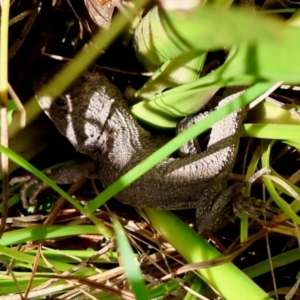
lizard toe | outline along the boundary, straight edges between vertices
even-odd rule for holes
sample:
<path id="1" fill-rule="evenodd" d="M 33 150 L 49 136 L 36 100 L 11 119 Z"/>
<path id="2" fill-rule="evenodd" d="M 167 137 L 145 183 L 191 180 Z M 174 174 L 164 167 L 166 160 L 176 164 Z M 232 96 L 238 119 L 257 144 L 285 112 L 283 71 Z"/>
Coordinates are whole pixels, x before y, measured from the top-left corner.
<path id="1" fill-rule="evenodd" d="M 19 183 L 24 183 L 20 191 L 20 193 L 22 204 L 25 209 L 28 208 L 28 203 L 32 205 L 35 201 L 37 196 L 41 190 L 45 185 L 45 184 L 36 178 L 30 175 L 25 175 L 27 176 L 14 177 L 14 178 L 10 180 L 10 185 L 13 185 Z M 31 186 L 33 189 L 30 194 L 28 200 L 27 197 L 27 192 Z"/>

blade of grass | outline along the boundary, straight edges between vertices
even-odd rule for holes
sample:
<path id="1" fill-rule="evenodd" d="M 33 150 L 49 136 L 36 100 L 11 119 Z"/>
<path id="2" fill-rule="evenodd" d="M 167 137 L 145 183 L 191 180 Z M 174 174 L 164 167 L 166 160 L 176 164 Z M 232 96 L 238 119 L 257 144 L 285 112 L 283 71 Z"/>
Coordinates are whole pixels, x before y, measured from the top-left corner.
<path id="1" fill-rule="evenodd" d="M 205 288 L 207 287 L 203 280 L 198 277 L 196 277 L 191 286 L 190 287 L 190 288 L 193 292 L 203 294 L 202 291 L 202 289 L 205 293 Z M 199 299 L 198 295 L 195 295 L 190 292 L 188 292 L 185 296 L 183 300 L 195 300 Z"/>
<path id="2" fill-rule="evenodd" d="M 132 106 L 130 110 L 135 115 L 144 122 L 157 126 L 167 127 L 171 128 L 175 128 L 179 117 L 193 114 L 200 110 L 217 90 L 222 87 L 248 85 L 261 81 L 260 77 L 253 72 L 248 71 L 252 69 L 244 62 L 249 61 L 249 56 L 251 53 L 251 47 L 249 50 L 249 45 L 240 45 L 232 49 L 227 59 L 223 65 L 213 72 L 199 79 L 182 85 L 166 91 Z"/>
<path id="3" fill-rule="evenodd" d="M 297 248 L 278 255 L 272 257 L 272 266 L 275 268 L 284 267 L 288 264 L 296 261 L 300 259 L 300 256 L 299 249 Z M 251 278 L 254 278 L 266 273 L 270 271 L 270 263 L 269 259 L 263 261 L 253 265 L 243 270 L 244 273 Z M 299 275 L 298 273 L 297 278 Z"/>
<path id="4" fill-rule="evenodd" d="M 245 180 L 248 180 L 254 174 L 257 169 L 257 166 L 260 160 L 261 155 L 262 153 L 262 149 L 260 145 L 256 148 L 256 149 L 254 153 L 252 155 L 251 160 L 248 166 L 247 171 L 245 178 Z M 242 245 L 248 241 L 248 231 L 249 225 L 248 220 L 249 222 L 249 217 L 246 213 L 242 213 L 241 217 L 240 228 L 240 241 Z M 251 185 L 249 185 L 248 187 L 247 185 L 244 195 L 246 197 L 250 197 L 251 193 Z"/>
<path id="5" fill-rule="evenodd" d="M 241 128 L 241 136 L 247 137 L 251 137 L 267 139 L 282 140 L 282 139 L 291 140 L 300 140 L 300 124 L 298 125 L 275 124 L 243 124 Z"/>
<path id="6" fill-rule="evenodd" d="M 75 263 L 79 261 L 77 260 L 86 260 L 92 257 L 96 254 L 97 254 L 97 251 L 88 249 L 80 250 L 64 250 L 66 249 L 61 250 L 51 249 L 47 250 L 43 249 L 43 256 L 47 258 L 47 259 L 51 259 L 57 261 L 67 262 L 70 263 Z M 117 263 L 118 261 L 118 253 L 111 250 L 109 250 L 102 255 L 95 259 L 93 259 L 93 262 L 100 262 L 109 264 L 113 265 Z M 29 250 L 31 251 L 26 251 L 26 253 L 31 255 L 36 256 L 37 252 L 37 250 Z"/>
<path id="7" fill-rule="evenodd" d="M 166 296 L 177 290 L 180 286 L 180 284 L 184 284 L 187 283 L 192 280 L 195 279 L 195 275 L 193 274 L 188 274 L 182 278 L 174 280 L 169 281 L 165 283 L 161 283 L 158 285 L 150 289 L 149 292 L 151 296 L 151 299 L 155 299 Z"/>
<path id="8" fill-rule="evenodd" d="M 267 176 L 263 176 L 263 178 L 262 179 L 271 197 L 286 216 L 298 224 L 300 224 L 300 216 L 296 215 L 291 206 L 287 204 L 283 198 L 278 195 L 280 194 L 277 193 L 273 183 Z M 263 153 L 261 161 L 262 161 L 262 167 L 265 167 L 270 168 L 270 157 L 271 149 L 275 141 L 271 142 L 269 141 L 264 143 L 264 146 Z"/>
<path id="9" fill-rule="evenodd" d="M 0 246 L 0 253 L 11 258 L 28 263 L 29 264 L 34 264 L 35 258 L 36 257 L 27 254 L 23 252 L 17 251 L 13 249 L 5 247 L 1 245 Z M 58 270 L 63 271 L 67 271 L 71 269 L 72 269 L 73 265 L 72 264 L 68 264 L 61 262 L 51 261 L 51 264 Z M 85 277 L 90 276 L 96 274 L 96 271 L 91 268 L 86 267 L 76 272 L 76 275 Z M 40 266 L 49 269 L 49 267 L 44 261 L 40 260 L 38 264 Z"/>
<path id="10" fill-rule="evenodd" d="M 190 10 L 182 11 L 177 10 L 164 11 L 157 6 L 150 10 L 138 27 L 135 33 L 134 46 L 139 60 L 150 69 L 155 67 L 161 64 L 170 58 L 174 58 L 182 53 L 192 50 L 217 50 L 223 47 L 230 47 L 236 44 L 245 43 L 250 43 L 252 44 L 260 42 L 266 43 L 275 41 L 279 41 L 285 38 L 290 27 L 270 16 L 259 17 L 240 9 L 232 8 L 230 10 L 218 9 L 216 6 L 207 4 L 204 7 L 198 6 Z M 215 24 L 222 24 L 217 35 Z M 191 30 L 191 28 L 197 28 L 197 30 Z M 253 29 L 250 32 L 249 28 Z M 290 30 L 294 32 L 299 31 Z"/>
<path id="11" fill-rule="evenodd" d="M 131 286 L 132 291 L 135 295 L 137 300 L 150 300 L 150 296 L 149 292 L 146 287 L 143 277 L 142 273 L 139 267 L 134 254 L 132 250 L 129 242 L 118 219 L 115 217 L 113 221 L 114 226 L 116 234 L 116 238 L 118 247 L 125 269 L 126 276 Z"/>
<path id="12" fill-rule="evenodd" d="M 171 243 L 184 258 L 188 263 L 201 262 L 206 261 L 214 258 L 221 257 L 221 254 L 211 245 L 186 224 L 170 212 L 164 211 L 156 211 L 148 209 L 144 209 L 152 224 L 162 235 L 167 241 Z M 223 299 L 240 300 L 242 295 L 247 295 L 246 298 L 256 300 L 271 300 L 271 298 L 247 276 L 230 262 L 219 266 L 197 270 L 197 272 L 204 281 L 216 290 Z M 234 281 L 234 288 L 231 286 Z"/>
<path id="13" fill-rule="evenodd" d="M 8 147 L 8 122 L 7 118 L 8 94 L 8 39 L 9 17 L 10 0 L 2 0 L 1 15 L 0 40 L 0 64 L 1 68 L 0 85 L 0 101 L 1 105 L 0 109 L 1 127 L 1 145 L 7 147 Z M 9 162 L 8 157 L 3 154 L 0 155 L 1 163 L 1 170 L 3 175 L 2 182 L 2 189 L 3 201 L 2 199 L 3 210 L 1 219 L 0 232 L 0 238 L 5 230 L 5 226 L 7 218 L 8 210 L 8 204 L 9 174 Z"/>
<path id="14" fill-rule="evenodd" d="M 173 89 L 170 95 L 165 97 L 163 91 L 179 86 L 180 87 L 186 83 L 192 82 L 198 79 L 206 57 L 206 53 L 201 55 L 197 52 L 188 52 L 164 63 L 146 83 L 134 96 L 133 101 L 142 101 L 131 108 L 131 113 L 141 120 L 147 123 L 151 122 L 153 125 L 167 128 L 176 126 L 177 121 L 172 118 L 173 116 L 168 113 L 171 107 L 174 107 L 173 111 L 179 109 L 183 106 L 183 111 L 181 115 L 185 114 L 189 107 L 186 103 L 191 103 L 192 99 L 185 94 Z M 197 94 L 196 106 L 193 102 L 192 106 L 198 108 L 204 106 L 217 90 L 219 88 L 213 88 L 202 93 L 202 95 Z M 176 101 L 177 95 L 182 100 Z"/>
<path id="15" fill-rule="evenodd" d="M 71 235 L 76 233 L 76 235 L 85 234 L 100 234 L 96 226 L 92 225 L 87 225 L 67 226 L 65 225 L 61 226 L 55 225 L 49 226 L 41 225 L 39 226 L 34 226 L 26 228 L 16 230 L 4 233 L 3 237 L 0 241 L 0 245 L 6 246 L 10 246 L 27 242 L 32 241 L 32 242 L 40 240 L 48 239 L 52 239 Z"/>
<path id="16" fill-rule="evenodd" d="M 224 64 L 213 72 L 191 84 L 181 86 L 155 96 L 133 106 L 130 111 L 139 119 L 154 126 L 172 128 L 176 126 L 177 118 L 192 114 L 199 110 L 214 93 L 221 87 L 233 85 L 250 85 L 260 80 L 283 81 L 293 83 L 299 83 L 298 75 L 300 71 L 298 64 L 289 63 L 297 60 L 299 49 L 295 50 L 294 41 L 300 38 L 300 29 L 292 27 L 287 23 L 272 19 L 255 17 L 251 14 L 241 10 L 237 13 L 234 9 L 221 11 L 215 7 L 207 5 L 203 7 L 197 7 L 191 11 L 180 12 L 172 11 L 162 11 L 159 7 L 154 7 L 141 22 L 135 34 L 135 44 L 137 54 L 143 64 L 158 65 L 168 59 L 180 56 L 184 53 L 207 50 L 213 50 L 226 46 L 239 45 L 231 50 L 228 58 Z M 220 22 L 221 17 L 224 17 L 223 33 L 215 34 L 215 24 Z M 247 21 L 250 29 L 256 28 L 260 22 L 264 23 L 255 38 L 247 28 Z M 231 26 L 240 18 L 239 14 L 244 14 L 244 19 L 237 25 L 240 31 L 232 30 Z M 189 29 L 197 24 L 199 30 L 195 31 Z M 269 38 L 262 38 L 268 32 Z M 275 27 L 278 31 L 278 35 L 273 31 Z M 248 31 L 241 35 L 242 30 Z"/>
<path id="17" fill-rule="evenodd" d="M 170 59 L 163 64 L 143 86 L 142 88 L 135 93 L 133 101 L 137 102 L 146 99 L 150 99 L 156 94 L 163 92 L 164 90 L 172 88 L 181 85 L 185 83 L 191 82 L 199 78 L 200 71 L 202 70 L 206 57 L 206 53 L 202 54 L 198 52 L 191 52 L 185 53 L 173 59 Z"/>

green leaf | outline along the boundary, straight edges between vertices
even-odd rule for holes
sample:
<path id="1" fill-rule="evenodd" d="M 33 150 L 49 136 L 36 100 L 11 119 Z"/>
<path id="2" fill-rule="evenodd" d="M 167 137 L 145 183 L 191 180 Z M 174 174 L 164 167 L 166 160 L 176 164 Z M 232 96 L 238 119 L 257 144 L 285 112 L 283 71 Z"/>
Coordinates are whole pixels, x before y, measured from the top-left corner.
<path id="1" fill-rule="evenodd" d="M 146 287 L 143 277 L 142 273 L 139 267 L 135 256 L 132 250 L 129 242 L 120 223 L 116 217 L 113 221 L 114 224 L 117 242 L 121 257 L 125 268 L 125 272 L 128 280 L 131 285 L 132 290 L 135 295 L 137 300 L 150 300 L 150 296 L 149 292 Z"/>
<path id="2" fill-rule="evenodd" d="M 8 109 L 7 116 L 8 125 L 11 124 L 12 120 L 12 114 L 16 109 L 17 107 L 14 101 L 12 100 L 8 100 L 8 106 L 7 111 Z"/>
<path id="3" fill-rule="evenodd" d="M 221 49 L 224 47 L 232 47 L 233 45 L 245 43 L 255 46 L 259 44 L 263 46 L 254 55 L 253 59 L 257 61 L 257 54 L 266 56 L 268 62 L 271 61 L 278 63 L 278 57 L 276 52 L 288 49 L 289 52 L 295 55 L 299 53 L 299 43 L 294 42 L 299 40 L 300 30 L 270 16 L 253 15 L 245 10 L 234 8 L 229 10 L 221 9 L 212 5 L 207 5 L 203 7 L 198 6 L 190 10 L 180 11 L 179 10 L 165 11 L 156 6 L 145 16 L 135 32 L 134 45 L 136 50 L 137 56 L 142 63 L 150 68 L 160 65 L 167 60 L 175 57 L 185 52 L 197 50 L 204 51 Z M 288 55 L 285 52 L 283 59 L 288 59 Z M 272 50 L 267 53 L 264 49 Z M 220 25 L 216 31 L 216 24 Z M 264 48 L 266 44 L 268 47 Z"/>
<path id="4" fill-rule="evenodd" d="M 233 8 L 226 10 L 210 5 L 203 7 L 197 7 L 192 10 L 182 11 L 165 11 L 155 6 L 143 19 L 136 31 L 134 40 L 137 56 L 144 65 L 151 70 L 165 61 L 184 54 L 221 49 L 225 47 L 233 47 L 225 63 L 213 72 L 195 81 L 187 83 L 156 95 L 149 94 L 147 99 L 133 106 L 130 111 L 142 121 L 158 127 L 175 128 L 178 118 L 188 115 L 193 114 L 203 107 L 219 88 L 227 86 L 240 85 L 250 85 L 260 81 L 280 81 L 291 84 L 299 83 L 300 64 L 292 63 L 298 60 L 300 49 L 300 29 L 290 26 L 287 22 L 283 22 L 270 16 L 255 16 L 251 13 Z M 168 70 L 164 69 L 162 77 L 168 78 Z M 216 33 L 215 24 L 222 24 Z M 191 28 L 198 28 L 192 31 Z"/>
<path id="5" fill-rule="evenodd" d="M 143 86 L 140 90 L 135 93 L 134 98 L 135 101 L 140 101 L 144 99 L 149 99 L 156 94 L 160 93 L 167 89 L 171 89 L 172 88 L 198 79 L 206 58 L 206 53 L 201 55 L 198 51 L 196 52 L 191 52 L 185 53 L 173 59 L 166 61 L 154 74 Z"/>
<path id="6" fill-rule="evenodd" d="M 147 216 L 150 220 L 153 226 L 163 237 L 167 241 L 179 252 L 188 263 L 198 263 L 222 257 L 222 254 L 191 228 L 186 224 L 170 212 L 145 209 Z M 240 300 L 242 294 L 248 296 L 244 299 L 267 300 L 271 300 L 271 298 L 247 276 L 232 263 L 228 262 L 217 266 L 207 266 L 196 271 L 204 281 L 216 291 L 218 292 L 222 299 Z M 232 288 L 232 283 L 234 283 L 234 288 Z"/>

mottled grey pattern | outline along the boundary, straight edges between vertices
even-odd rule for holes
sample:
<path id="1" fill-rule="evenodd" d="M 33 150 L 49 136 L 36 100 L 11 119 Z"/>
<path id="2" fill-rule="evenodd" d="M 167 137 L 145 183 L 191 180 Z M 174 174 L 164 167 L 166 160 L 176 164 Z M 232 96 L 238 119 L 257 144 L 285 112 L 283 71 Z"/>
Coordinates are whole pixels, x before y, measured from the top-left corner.
<path id="1" fill-rule="evenodd" d="M 93 158 L 98 164 L 98 175 L 103 187 L 107 187 L 125 173 L 147 157 L 168 140 L 153 136 L 139 125 L 129 111 L 122 95 L 116 87 L 104 76 L 99 67 L 94 66 L 79 79 L 52 104 L 47 96 L 41 97 L 38 101 L 46 113 L 53 121 L 60 132 L 67 137 L 77 150 Z M 201 232 L 210 232 L 221 223 L 231 207 L 230 203 L 235 196 L 240 193 L 240 184 L 226 189 L 227 181 L 235 160 L 239 143 L 239 128 L 242 121 L 242 109 L 231 114 L 213 126 L 207 150 L 201 153 L 198 143 L 193 140 L 179 152 L 179 158 L 167 158 L 116 196 L 122 202 L 131 205 L 156 209 L 177 209 L 196 208 L 196 215 L 198 227 Z M 205 116 L 201 114 L 188 118 L 179 123 L 178 133 Z M 42 85 L 46 83 L 56 71 L 45 74 L 37 85 Z M 220 101 L 219 106 L 226 104 L 238 96 L 239 92 Z M 70 183 L 74 181 L 72 176 L 65 176 L 65 183 Z"/>

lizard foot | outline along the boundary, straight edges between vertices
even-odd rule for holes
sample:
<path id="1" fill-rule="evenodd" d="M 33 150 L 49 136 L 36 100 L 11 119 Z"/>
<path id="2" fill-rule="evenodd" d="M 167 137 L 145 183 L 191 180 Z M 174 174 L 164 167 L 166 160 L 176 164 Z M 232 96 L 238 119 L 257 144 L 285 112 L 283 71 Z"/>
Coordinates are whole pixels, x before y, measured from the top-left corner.
<path id="1" fill-rule="evenodd" d="M 268 218 L 273 218 L 280 213 L 280 210 L 261 200 L 253 197 L 245 197 L 242 193 L 235 195 L 233 202 L 233 206 L 234 214 L 238 217 L 240 217 L 241 213 L 244 212 L 248 214 L 252 218 L 261 223 L 263 222 L 259 217 L 263 215 Z M 262 169 L 258 171 L 252 176 L 244 183 L 245 189 L 247 185 L 252 184 L 256 180 L 266 173 L 270 173 L 270 169 L 266 168 L 262 168 Z"/>
<path id="2" fill-rule="evenodd" d="M 233 185 L 226 188 L 217 198 L 212 204 L 208 212 L 206 206 L 204 210 L 202 205 L 196 206 L 196 214 L 197 224 L 198 228 L 201 233 L 206 235 L 211 233 L 221 226 L 225 218 L 229 215 L 232 210 L 232 201 L 235 201 L 235 199 L 239 199 L 244 195 L 245 185 L 241 183 L 237 183 Z"/>
<path id="3" fill-rule="evenodd" d="M 196 209 L 196 213 L 197 225 L 201 234 L 208 234 L 212 233 L 216 229 L 221 226 L 225 218 L 230 215 L 233 207 L 234 214 L 238 217 L 240 217 L 242 212 L 246 212 L 250 217 L 261 223 L 265 222 L 261 220 L 260 216 L 265 216 L 268 218 L 272 218 L 279 213 L 278 209 L 256 198 L 250 197 L 245 197 L 244 194 L 246 186 L 244 183 L 237 183 L 233 185 L 226 188 L 217 198 L 213 203 L 209 210 L 203 210 L 203 206 L 199 205 Z"/>
<path id="4" fill-rule="evenodd" d="M 28 208 L 28 203 L 32 205 L 35 201 L 37 196 L 41 190 L 42 188 L 46 186 L 46 184 L 42 182 L 38 179 L 30 175 L 25 175 L 27 176 L 23 176 L 15 177 L 10 180 L 10 185 L 13 185 L 17 183 L 24 183 L 20 191 L 20 193 L 22 204 L 25 209 Z M 28 200 L 27 197 L 27 190 L 33 186 L 33 190 L 30 195 Z"/>
<path id="5" fill-rule="evenodd" d="M 257 221 L 261 222 L 260 216 L 264 216 L 268 218 L 273 218 L 280 213 L 279 209 L 259 199 L 252 197 L 247 197 L 239 195 L 239 196 L 235 198 L 233 202 L 233 206 L 234 214 L 238 217 L 240 217 L 241 213 L 244 212 Z"/>
<path id="6" fill-rule="evenodd" d="M 47 171 L 47 176 L 57 184 L 72 184 L 87 178 L 92 174 L 96 172 L 98 164 L 95 160 L 77 165 L 66 166 L 56 170 L 52 171 Z M 13 185 L 17 183 L 24 183 L 20 191 L 22 203 L 24 208 L 27 208 L 29 202 L 31 204 L 35 202 L 37 196 L 41 190 L 43 188 L 47 185 L 35 177 L 30 175 L 13 178 L 10 182 L 10 185 Z M 30 195 L 27 202 L 27 190 L 33 186 L 33 190 Z"/>

